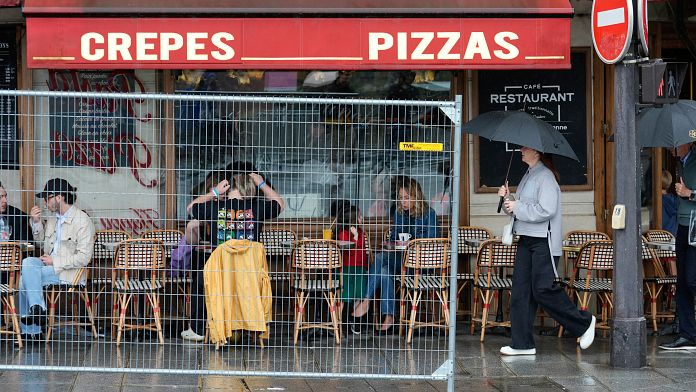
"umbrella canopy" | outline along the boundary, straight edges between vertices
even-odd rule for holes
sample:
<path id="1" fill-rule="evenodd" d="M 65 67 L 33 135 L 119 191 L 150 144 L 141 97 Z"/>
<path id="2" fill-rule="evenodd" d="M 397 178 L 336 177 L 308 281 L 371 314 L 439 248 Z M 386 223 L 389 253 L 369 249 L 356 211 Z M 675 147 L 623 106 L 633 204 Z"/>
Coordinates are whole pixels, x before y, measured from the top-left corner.
<path id="1" fill-rule="evenodd" d="M 511 143 L 531 148 L 540 152 L 564 156 L 578 161 L 577 156 L 563 135 L 551 125 L 523 111 L 492 111 L 480 115 L 467 123 L 463 127 L 464 132 L 480 136 L 490 140 Z"/>
<path id="2" fill-rule="evenodd" d="M 637 117 L 637 130 L 639 141 L 641 147 L 675 147 L 696 141 L 696 102 L 689 100 L 680 100 L 678 103 L 666 104 L 661 107 L 649 107 L 642 110 Z"/>

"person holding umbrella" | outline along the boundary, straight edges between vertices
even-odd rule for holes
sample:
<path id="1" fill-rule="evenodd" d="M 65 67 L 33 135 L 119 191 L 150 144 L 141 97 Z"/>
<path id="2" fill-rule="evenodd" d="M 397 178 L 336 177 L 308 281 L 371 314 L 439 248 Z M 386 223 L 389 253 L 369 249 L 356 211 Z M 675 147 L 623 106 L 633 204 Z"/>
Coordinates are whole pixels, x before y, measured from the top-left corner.
<path id="1" fill-rule="evenodd" d="M 677 217 L 678 223 L 675 248 L 677 259 L 676 315 L 679 325 L 679 336 L 671 342 L 663 343 L 659 347 L 665 350 L 687 350 L 696 349 L 696 327 L 694 307 L 694 297 L 696 293 L 696 247 L 690 246 L 689 241 L 689 228 L 692 212 L 696 210 L 696 153 L 693 143 L 684 143 L 672 149 L 672 155 L 679 159 L 679 167 L 681 171 L 681 176 L 675 185 L 675 191 L 680 198 Z"/>
<path id="2" fill-rule="evenodd" d="M 510 317 L 512 328 L 512 345 L 502 347 L 499 352 L 504 355 L 532 355 L 536 354 L 533 332 L 533 324 L 538 307 L 541 307 L 573 336 L 580 338 L 580 348 L 585 349 L 593 343 L 596 318 L 587 312 L 579 310 L 571 301 L 563 289 L 554 282 L 556 275 L 555 267 L 561 254 L 561 196 L 557 178 L 558 174 L 552 165 L 550 156 L 528 147 L 521 147 L 522 161 L 530 167 L 521 180 L 517 189 L 517 200 L 511 199 L 507 183 L 499 188 L 498 195 L 504 198 L 504 212 L 515 217 L 513 230 L 519 237 L 513 277 Z"/>

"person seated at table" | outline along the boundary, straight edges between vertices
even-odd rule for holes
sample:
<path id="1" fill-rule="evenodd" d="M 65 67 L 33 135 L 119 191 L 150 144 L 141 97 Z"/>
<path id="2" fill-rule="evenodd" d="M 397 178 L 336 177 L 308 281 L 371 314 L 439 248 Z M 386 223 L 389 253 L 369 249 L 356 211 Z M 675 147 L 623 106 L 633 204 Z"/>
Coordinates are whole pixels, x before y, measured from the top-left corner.
<path id="1" fill-rule="evenodd" d="M 430 238 L 435 238 L 439 237 L 436 214 L 434 210 L 428 206 L 419 183 L 415 179 L 404 177 L 398 188 L 398 201 L 392 219 L 390 241 L 395 241 L 400 233 L 409 233 L 411 239 Z M 383 319 L 379 330 L 383 332 L 389 331 L 394 322 L 395 297 L 394 280 L 400 273 L 404 254 L 400 251 L 383 251 L 376 254 L 374 265 L 370 266 L 366 291 L 364 298 L 355 304 L 353 317 L 361 317 L 368 312 L 371 300 L 375 297 L 376 291 L 380 289 L 381 302 L 380 306 Z"/>
<path id="2" fill-rule="evenodd" d="M 83 211 L 74 206 L 76 189 L 63 179 L 53 178 L 46 183 L 43 191 L 36 196 L 44 200 L 47 208 L 51 213 L 45 223 L 41 218 L 41 209 L 37 206 L 32 207 L 30 214 L 33 237 L 43 243 L 43 254 L 39 258 L 29 257 L 22 260 L 21 276 L 19 286 L 19 313 L 21 317 L 20 329 L 27 339 L 35 340 L 42 331 L 40 327 L 46 324 L 46 306 L 43 293 L 43 287 L 48 285 L 73 282 L 81 268 L 86 267 L 91 260 L 94 244 L 95 228 L 90 217 Z"/>
<path id="3" fill-rule="evenodd" d="M 284 210 L 285 203 L 282 197 L 271 187 L 264 180 L 262 176 L 256 173 L 234 175 L 232 187 L 228 180 L 223 180 L 212 189 L 210 193 L 198 197 L 189 205 L 189 213 L 193 218 L 210 225 L 212 234 L 211 243 L 215 247 L 231 239 L 244 239 L 252 241 L 258 241 L 264 220 L 276 218 Z M 203 276 L 203 271 L 207 256 L 204 252 L 198 252 L 194 250 L 192 260 L 192 298 L 196 299 L 191 309 L 191 319 L 190 328 L 180 333 L 183 339 L 193 341 L 200 341 L 204 339 L 206 316 L 205 307 L 205 290 Z M 261 192 L 264 197 L 257 197 L 257 191 Z"/>
<path id="4" fill-rule="evenodd" d="M 8 195 L 2 183 L 0 181 L 0 241 L 13 241 L 28 242 L 33 241 L 33 235 L 29 223 L 29 216 L 19 209 L 8 204 Z"/>
<path id="5" fill-rule="evenodd" d="M 338 213 L 337 220 L 336 239 L 339 241 L 350 241 L 353 245 L 342 251 L 343 273 L 343 285 L 341 293 L 341 302 L 338 309 L 343 309 L 343 304 L 351 304 L 363 297 L 366 283 L 366 269 L 368 265 L 367 243 L 366 234 L 362 228 L 363 221 L 363 217 L 358 207 L 350 205 L 346 205 L 343 210 Z M 361 333 L 360 324 L 357 317 L 349 322 L 351 332 L 356 335 Z"/>

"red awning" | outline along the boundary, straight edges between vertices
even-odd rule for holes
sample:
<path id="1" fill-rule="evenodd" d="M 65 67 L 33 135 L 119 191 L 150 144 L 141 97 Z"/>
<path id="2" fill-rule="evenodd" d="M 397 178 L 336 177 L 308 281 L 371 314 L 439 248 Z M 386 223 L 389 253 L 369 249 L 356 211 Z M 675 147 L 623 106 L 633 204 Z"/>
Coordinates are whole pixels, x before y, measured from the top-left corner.
<path id="1" fill-rule="evenodd" d="M 356 15 L 460 15 L 554 15 L 567 17 L 574 14 L 568 0 L 378 0 L 226 0 L 150 0 L 146 1 L 138 0 L 25 0 L 23 10 L 25 14 L 153 14 L 246 15 L 289 15 L 304 14 L 327 15 L 333 14 Z"/>

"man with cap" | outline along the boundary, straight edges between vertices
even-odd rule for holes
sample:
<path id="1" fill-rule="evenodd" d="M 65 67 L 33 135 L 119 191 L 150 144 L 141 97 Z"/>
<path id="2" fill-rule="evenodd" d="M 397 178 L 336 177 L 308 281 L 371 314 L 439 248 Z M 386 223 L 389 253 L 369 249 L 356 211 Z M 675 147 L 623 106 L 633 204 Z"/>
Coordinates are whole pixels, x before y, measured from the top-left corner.
<path id="1" fill-rule="evenodd" d="M 19 312 L 22 317 L 21 330 L 29 340 L 38 338 L 46 319 L 46 306 L 43 294 L 43 287 L 51 284 L 72 283 L 80 269 L 87 266 L 92 256 L 95 230 L 90 217 L 83 211 L 74 206 L 76 189 L 63 179 L 55 178 L 47 182 L 43 191 L 37 194 L 38 198 L 44 199 L 47 209 L 53 214 L 44 223 L 41 218 L 41 209 L 35 205 L 30 212 L 30 222 L 34 238 L 43 243 L 43 254 L 39 257 L 29 257 L 23 260 L 19 288 Z"/>
<path id="2" fill-rule="evenodd" d="M 4 241 L 8 240 L 13 241 L 20 241 L 27 242 L 33 240 L 32 233 L 29 224 L 29 217 L 21 210 L 8 204 L 8 195 L 2 183 L 0 181 L 0 241 Z"/>

